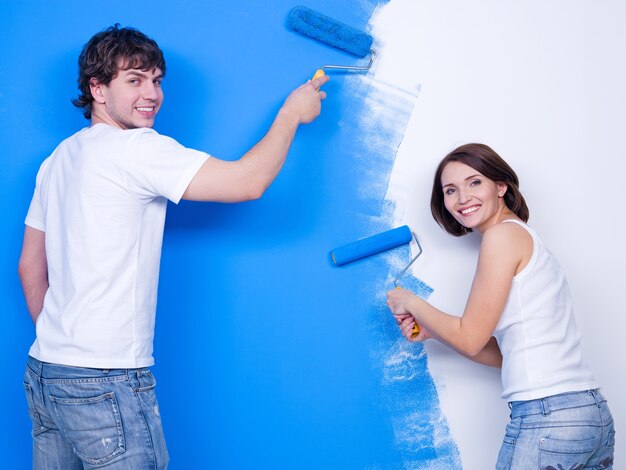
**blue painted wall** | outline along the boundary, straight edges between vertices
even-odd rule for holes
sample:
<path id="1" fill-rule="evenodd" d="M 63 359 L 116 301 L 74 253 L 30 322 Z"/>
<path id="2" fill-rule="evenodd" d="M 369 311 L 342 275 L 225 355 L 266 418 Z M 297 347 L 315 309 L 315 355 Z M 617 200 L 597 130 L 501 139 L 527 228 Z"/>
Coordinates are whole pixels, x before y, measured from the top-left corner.
<path id="1" fill-rule="evenodd" d="M 169 208 L 163 251 L 155 347 L 157 388 L 173 469 L 206 468 L 401 468 L 408 452 L 424 462 L 438 454 L 430 443 L 434 429 L 424 430 L 427 450 L 404 449 L 396 443 L 388 394 L 381 387 L 381 371 L 372 352 L 381 350 L 381 341 L 395 342 L 397 335 L 379 292 L 371 292 L 372 279 L 388 272 L 383 259 L 365 261 L 342 270 L 331 267 L 327 254 L 333 247 L 373 233 L 366 216 L 381 216 L 384 193 L 365 198 L 357 192 L 365 173 L 359 166 L 359 152 L 365 152 L 358 117 L 362 107 L 358 93 L 346 93 L 350 79 L 337 74 L 326 88 L 328 96 L 319 120 L 299 131 L 284 170 L 262 200 L 238 205 L 184 203 Z M 285 1 L 111 1 L 92 4 L 81 2 L 0 2 L 0 140 L 3 149 L 0 190 L 4 204 L 0 256 L 0 286 L 4 313 L 1 331 L 0 450 L 4 468 L 30 468 L 29 423 L 20 379 L 34 330 L 24 304 L 16 272 L 25 215 L 39 165 L 57 143 L 88 123 L 69 102 L 76 94 L 76 60 L 82 46 L 93 33 L 116 22 L 139 28 L 157 40 L 165 53 L 169 71 L 164 85 L 165 101 L 155 129 L 190 147 L 201 149 L 225 159 L 236 159 L 262 137 L 287 93 L 309 77 L 321 64 L 354 62 L 352 57 L 293 33 L 286 28 L 287 12 L 296 4 Z M 377 0 L 315 0 L 304 4 L 356 27 L 365 28 Z M 407 394 L 425 392 L 425 407 L 438 405 L 424 362 L 417 365 L 425 376 L 405 390 Z M 380 174 L 387 179 L 389 165 Z"/>

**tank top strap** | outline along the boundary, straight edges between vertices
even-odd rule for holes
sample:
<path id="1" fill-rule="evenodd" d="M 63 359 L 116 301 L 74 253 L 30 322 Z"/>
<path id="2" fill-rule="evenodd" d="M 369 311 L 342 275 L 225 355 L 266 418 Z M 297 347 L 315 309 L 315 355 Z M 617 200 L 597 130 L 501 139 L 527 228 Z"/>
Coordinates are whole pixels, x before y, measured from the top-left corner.
<path id="1" fill-rule="evenodd" d="M 515 223 L 524 227 L 527 227 L 527 224 L 519 220 L 515 219 L 505 219 L 500 222 L 510 222 Z"/>
<path id="2" fill-rule="evenodd" d="M 507 222 L 508 222 L 514 223 L 522 227 L 535 239 L 535 234 L 533 229 L 525 223 L 519 220 L 515 219 L 506 219 L 501 221 L 502 223 Z"/>

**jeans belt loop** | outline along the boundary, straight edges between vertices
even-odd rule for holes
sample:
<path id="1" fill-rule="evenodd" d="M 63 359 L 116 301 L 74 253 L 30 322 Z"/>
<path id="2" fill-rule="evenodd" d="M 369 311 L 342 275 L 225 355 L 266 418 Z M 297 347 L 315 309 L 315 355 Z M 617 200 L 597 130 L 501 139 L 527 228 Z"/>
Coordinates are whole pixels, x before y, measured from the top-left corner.
<path id="1" fill-rule="evenodd" d="M 550 414 L 550 410 L 547 399 L 545 398 L 541 398 L 540 401 L 542 409 L 542 412 L 543 416 L 546 416 Z"/>
<path id="2" fill-rule="evenodd" d="M 589 390 L 588 392 L 594 399 L 596 403 L 596 405 L 599 409 L 601 407 L 601 403 L 599 398 L 598 395 L 598 390 L 596 389 L 592 389 L 594 390 Z"/>
<path id="3" fill-rule="evenodd" d="M 137 392 L 140 387 L 141 382 L 140 381 L 139 373 L 138 369 L 133 369 L 129 371 L 130 378 L 130 382 L 134 391 Z"/>

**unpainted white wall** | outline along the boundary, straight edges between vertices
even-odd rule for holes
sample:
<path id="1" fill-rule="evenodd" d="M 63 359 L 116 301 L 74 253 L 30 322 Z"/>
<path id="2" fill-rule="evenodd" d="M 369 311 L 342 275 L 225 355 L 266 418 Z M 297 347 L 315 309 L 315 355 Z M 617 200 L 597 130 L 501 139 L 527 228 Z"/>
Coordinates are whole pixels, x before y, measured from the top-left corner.
<path id="1" fill-rule="evenodd" d="M 616 467 L 626 460 L 626 435 L 621 431 L 626 422 L 626 402 L 621 397 L 626 384 L 624 371 L 626 311 L 622 294 L 626 288 L 623 202 L 626 173 L 624 138 L 626 127 L 626 63 L 624 49 L 626 42 L 626 3 L 619 0 L 526 0 L 522 1 L 472 0 L 391 0 L 374 19 L 374 33 L 383 46 L 376 65 L 376 78 L 406 89 L 419 88 L 419 96 L 397 155 L 387 197 L 396 203 L 396 225 L 407 223 L 417 232 L 425 250 L 413 273 L 436 290 L 429 300 L 445 311 L 461 315 L 475 268 L 478 238 L 474 235 L 459 239 L 449 236 L 433 222 L 429 209 L 432 175 L 441 158 L 460 143 L 481 142 L 492 146 L 517 172 L 531 212 L 530 221 L 565 268 L 574 297 L 578 324 L 583 332 L 586 357 L 609 400 L 617 426 Z M 508 417 L 508 408 L 500 396 L 499 372 L 473 363 L 431 340 L 427 345 L 431 372 L 436 381 L 441 402 L 466 470 L 493 469 Z"/>

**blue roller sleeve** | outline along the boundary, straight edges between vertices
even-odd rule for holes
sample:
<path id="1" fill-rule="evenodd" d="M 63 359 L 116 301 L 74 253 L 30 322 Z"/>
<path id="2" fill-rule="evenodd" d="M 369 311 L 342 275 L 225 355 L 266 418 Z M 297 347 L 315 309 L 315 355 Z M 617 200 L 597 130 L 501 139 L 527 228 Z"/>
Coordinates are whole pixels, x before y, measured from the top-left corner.
<path id="1" fill-rule="evenodd" d="M 294 30 L 300 33 L 332 46 L 346 51 L 358 57 L 364 57 L 370 53 L 373 41 L 373 37 L 360 30 L 358 30 L 308 8 L 303 6 L 297 6 L 291 10 L 288 20 L 289 26 Z"/>
<path id="2" fill-rule="evenodd" d="M 391 249 L 410 242 L 412 238 L 412 233 L 409 226 L 405 225 L 398 228 L 394 229 L 342 246 L 331 251 L 331 256 L 335 265 L 340 266 L 352 262 L 359 259 Z"/>

